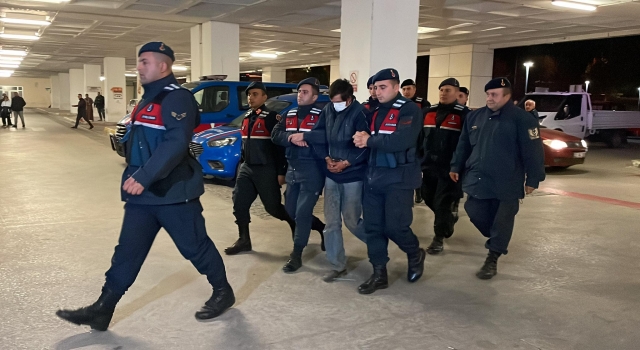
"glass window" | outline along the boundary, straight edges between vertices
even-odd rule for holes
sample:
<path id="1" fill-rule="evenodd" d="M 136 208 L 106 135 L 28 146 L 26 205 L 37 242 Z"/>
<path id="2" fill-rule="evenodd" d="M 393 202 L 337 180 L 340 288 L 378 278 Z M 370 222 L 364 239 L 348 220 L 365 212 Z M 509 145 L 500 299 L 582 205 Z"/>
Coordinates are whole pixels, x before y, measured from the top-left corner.
<path id="1" fill-rule="evenodd" d="M 528 99 L 535 101 L 536 105 L 536 110 L 539 112 L 558 112 L 562 104 L 566 97 L 562 95 L 528 95 L 520 101 L 519 106 L 524 109 L 524 104 Z"/>
<path id="2" fill-rule="evenodd" d="M 561 108 L 558 112 L 554 120 L 566 120 L 581 116 L 581 112 L 582 96 L 580 95 L 569 95 L 563 103 Z"/>
<path id="3" fill-rule="evenodd" d="M 229 103 L 229 86 L 211 86 L 198 91 L 193 94 L 200 107 L 203 113 L 219 112 L 225 109 Z"/>

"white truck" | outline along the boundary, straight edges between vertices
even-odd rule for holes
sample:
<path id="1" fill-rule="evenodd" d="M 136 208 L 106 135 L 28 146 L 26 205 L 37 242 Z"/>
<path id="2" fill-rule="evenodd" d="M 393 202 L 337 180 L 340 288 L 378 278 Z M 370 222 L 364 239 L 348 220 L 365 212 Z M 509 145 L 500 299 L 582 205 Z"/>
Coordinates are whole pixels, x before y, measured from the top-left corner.
<path id="1" fill-rule="evenodd" d="M 524 102 L 529 99 L 535 101 L 540 120 L 540 124 L 550 129 L 554 129 L 583 139 L 588 137 L 593 140 L 606 142 L 611 147 L 620 147 L 626 140 L 628 129 L 640 128 L 640 111 L 593 110 L 590 94 L 583 92 L 533 92 L 527 94 L 519 104 L 524 107 Z"/>

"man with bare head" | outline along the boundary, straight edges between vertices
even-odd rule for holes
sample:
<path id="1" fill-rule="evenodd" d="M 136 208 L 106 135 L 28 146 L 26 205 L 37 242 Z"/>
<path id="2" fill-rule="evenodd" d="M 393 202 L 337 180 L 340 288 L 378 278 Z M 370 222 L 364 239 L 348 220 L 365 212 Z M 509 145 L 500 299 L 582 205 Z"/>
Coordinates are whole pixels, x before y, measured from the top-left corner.
<path id="1" fill-rule="evenodd" d="M 539 120 L 539 114 L 537 110 L 536 109 L 536 104 L 534 100 L 528 99 L 530 100 L 525 101 L 525 110 L 531 114 L 537 119 L 535 120 Z"/>

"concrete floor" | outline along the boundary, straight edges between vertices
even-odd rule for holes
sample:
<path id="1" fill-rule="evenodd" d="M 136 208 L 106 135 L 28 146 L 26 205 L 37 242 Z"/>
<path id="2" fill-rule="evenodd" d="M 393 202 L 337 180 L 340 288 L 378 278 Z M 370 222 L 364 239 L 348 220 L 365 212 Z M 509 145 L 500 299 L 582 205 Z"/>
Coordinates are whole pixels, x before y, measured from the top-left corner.
<path id="1" fill-rule="evenodd" d="M 28 129 L 0 129 L 0 317 L 0 349 L 500 349 L 639 349 L 640 341 L 640 285 L 639 250 L 640 169 L 630 167 L 632 159 L 640 159 L 640 144 L 630 144 L 627 148 L 612 150 L 596 145 L 590 149 L 586 164 L 562 172 L 551 171 L 540 192 L 523 200 L 509 254 L 499 260 L 499 275 L 491 281 L 479 281 L 474 274 L 485 258 L 484 239 L 470 223 L 464 212 L 441 256 L 427 256 L 425 276 L 416 284 L 406 282 L 406 257 L 392 244 L 390 250 L 390 288 L 366 297 L 358 294 L 355 289 L 372 271 L 366 259 L 366 247 L 344 230 L 351 271 L 344 280 L 328 285 L 319 279 L 329 267 L 315 233 L 304 255 L 304 267 L 295 275 L 285 275 L 280 269 L 292 247 L 288 226 L 268 216 L 256 205 L 252 229 L 254 253 L 225 258 L 228 276 L 238 298 L 235 307 L 212 323 L 198 323 L 192 315 L 211 294 L 207 281 L 182 257 L 164 232 L 160 233 L 137 280 L 118 306 L 109 332 L 95 332 L 63 322 L 53 314 L 60 307 L 81 307 L 96 300 L 119 233 L 123 211 L 118 188 L 124 160 L 112 152 L 102 128 L 72 130 L 68 119 L 31 112 L 25 114 Z M 221 250 L 237 238 L 231 207 L 231 188 L 210 181 L 202 200 L 210 236 Z M 424 205 L 416 206 L 413 228 L 425 247 L 430 241 L 433 216 Z"/>

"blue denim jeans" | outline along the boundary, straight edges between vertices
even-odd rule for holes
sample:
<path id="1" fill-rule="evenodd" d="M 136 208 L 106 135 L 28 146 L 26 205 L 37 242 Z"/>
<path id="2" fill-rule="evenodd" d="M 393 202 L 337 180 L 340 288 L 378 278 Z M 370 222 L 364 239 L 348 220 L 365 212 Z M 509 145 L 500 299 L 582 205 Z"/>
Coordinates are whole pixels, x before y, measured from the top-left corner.
<path id="1" fill-rule="evenodd" d="M 352 234 L 365 243 L 365 232 L 362 214 L 363 183 L 362 181 L 341 184 L 335 182 L 329 178 L 326 178 L 324 196 L 324 213 L 326 222 L 326 226 L 324 231 L 326 251 L 327 258 L 331 264 L 333 270 L 342 271 L 346 266 L 346 260 L 342 232 L 342 221 Z"/>

